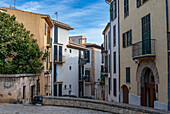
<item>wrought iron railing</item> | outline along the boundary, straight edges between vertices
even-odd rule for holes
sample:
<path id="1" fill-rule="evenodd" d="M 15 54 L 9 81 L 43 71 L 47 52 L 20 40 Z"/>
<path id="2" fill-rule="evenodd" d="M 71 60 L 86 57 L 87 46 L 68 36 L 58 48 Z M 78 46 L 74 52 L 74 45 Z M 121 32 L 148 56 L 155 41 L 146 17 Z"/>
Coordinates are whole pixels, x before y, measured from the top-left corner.
<path id="1" fill-rule="evenodd" d="M 148 39 L 150 40 L 146 40 L 138 42 L 132 45 L 132 57 L 136 57 L 149 54 L 156 54 L 155 51 L 155 44 L 156 40 L 154 39 Z"/>

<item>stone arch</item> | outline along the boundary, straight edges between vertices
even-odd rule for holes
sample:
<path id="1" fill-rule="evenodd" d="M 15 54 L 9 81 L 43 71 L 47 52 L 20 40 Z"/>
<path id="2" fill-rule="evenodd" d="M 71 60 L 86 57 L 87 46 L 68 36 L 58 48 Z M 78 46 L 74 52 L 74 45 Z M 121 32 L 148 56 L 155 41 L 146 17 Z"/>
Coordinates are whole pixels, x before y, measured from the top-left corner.
<path id="1" fill-rule="evenodd" d="M 143 80 L 144 76 L 144 74 L 143 74 L 146 70 L 147 68 L 151 68 L 150 69 L 153 73 L 155 81 L 155 85 L 158 85 L 159 83 L 159 76 L 158 71 L 156 65 L 153 61 L 149 60 L 147 61 L 141 61 L 139 65 L 138 64 L 137 75 L 138 89 L 138 94 L 141 95 L 141 86 L 142 88 L 144 81 L 143 83 L 144 78 Z"/>

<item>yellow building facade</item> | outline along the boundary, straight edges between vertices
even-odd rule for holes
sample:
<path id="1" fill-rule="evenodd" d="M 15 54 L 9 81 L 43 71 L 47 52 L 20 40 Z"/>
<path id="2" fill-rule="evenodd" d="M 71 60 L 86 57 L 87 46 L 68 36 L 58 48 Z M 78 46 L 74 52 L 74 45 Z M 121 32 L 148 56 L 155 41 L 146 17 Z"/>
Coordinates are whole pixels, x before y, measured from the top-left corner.
<path id="1" fill-rule="evenodd" d="M 170 22 L 170 10 L 165 6 L 170 6 L 170 0 L 119 0 L 119 14 L 120 46 L 120 102 L 151 107 L 161 109 L 168 110 L 169 96 L 168 92 L 169 74 L 168 65 L 169 67 L 168 58 L 168 43 L 167 38 L 168 40 L 167 30 L 169 33 L 169 29 L 170 25 L 167 23 Z"/>
<path id="2" fill-rule="evenodd" d="M 51 52 L 51 47 L 50 42 L 52 41 L 51 38 L 51 29 L 53 26 L 49 15 L 46 15 L 29 12 L 19 10 L 8 8 L 0 7 L 0 9 L 6 11 L 6 13 L 10 14 L 11 15 L 15 15 L 16 17 L 16 21 L 20 22 L 18 23 L 23 23 L 24 27 L 28 30 L 29 30 L 31 34 L 34 34 L 34 39 L 36 39 L 39 46 L 40 50 L 44 52 L 44 53 L 47 52 L 49 56 L 47 57 L 45 61 L 40 60 L 42 62 L 44 67 L 44 71 L 42 72 L 41 73 L 39 79 L 40 86 L 40 90 L 36 92 L 38 93 L 36 94 L 45 95 L 49 95 L 51 94 L 50 89 L 50 68 L 51 56 L 50 58 Z"/>

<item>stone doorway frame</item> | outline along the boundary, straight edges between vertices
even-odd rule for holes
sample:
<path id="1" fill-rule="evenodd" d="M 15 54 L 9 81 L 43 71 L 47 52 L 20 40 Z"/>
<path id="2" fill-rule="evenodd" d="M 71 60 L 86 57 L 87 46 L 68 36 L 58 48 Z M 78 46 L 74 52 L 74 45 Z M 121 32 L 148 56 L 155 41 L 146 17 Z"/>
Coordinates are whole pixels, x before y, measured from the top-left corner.
<path id="1" fill-rule="evenodd" d="M 155 89 L 156 95 L 156 101 L 158 98 L 158 91 L 159 77 L 158 71 L 156 65 L 153 61 L 149 60 L 145 60 L 141 61 L 138 65 L 137 74 L 138 90 L 138 95 L 141 96 L 141 87 L 145 86 L 144 85 L 144 74 L 148 67 L 149 68 L 150 68 L 153 73 L 155 82 L 155 87 L 156 85 Z"/>

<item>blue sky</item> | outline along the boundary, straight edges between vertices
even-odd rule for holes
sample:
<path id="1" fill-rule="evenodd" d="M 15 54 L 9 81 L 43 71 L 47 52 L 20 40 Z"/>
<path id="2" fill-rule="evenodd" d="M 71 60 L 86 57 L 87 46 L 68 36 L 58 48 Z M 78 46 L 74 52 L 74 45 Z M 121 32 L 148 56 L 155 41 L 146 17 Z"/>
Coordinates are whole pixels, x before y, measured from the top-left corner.
<path id="1" fill-rule="evenodd" d="M 75 29 L 71 31 L 70 32 L 70 36 L 77 35 L 83 35 L 87 37 L 89 43 L 92 43 L 101 44 L 103 40 L 103 37 L 102 32 L 106 25 L 109 20 L 109 5 L 105 3 L 105 0 L 16 0 L 16 8 L 22 10 L 38 13 L 45 14 L 49 14 L 52 19 L 56 19 L 56 15 L 54 14 L 57 10 L 58 14 L 58 20 L 61 22 L 68 24 L 72 27 Z M 0 0 L 0 6 L 9 8 L 9 6 L 14 4 L 14 0 Z"/>

